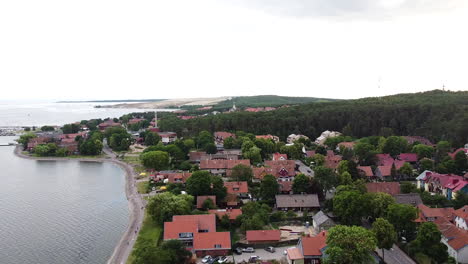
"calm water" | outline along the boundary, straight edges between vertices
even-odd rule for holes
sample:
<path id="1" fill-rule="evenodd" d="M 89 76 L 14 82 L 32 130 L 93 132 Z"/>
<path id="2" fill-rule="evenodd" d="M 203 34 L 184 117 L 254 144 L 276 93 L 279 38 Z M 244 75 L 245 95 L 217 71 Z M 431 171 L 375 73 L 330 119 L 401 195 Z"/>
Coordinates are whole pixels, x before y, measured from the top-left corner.
<path id="1" fill-rule="evenodd" d="M 125 179 L 124 172 L 119 168 L 111 164 L 86 162 L 66 161 L 55 162 L 26 160 L 14 156 L 12 147 L 0 147 L 0 263 L 16 264 L 23 263 L 106 263 L 127 226 L 129 217 L 128 204 L 124 193 Z M 12 141 L 4 137 L 0 137 L 1 141 Z"/>
<path id="2" fill-rule="evenodd" d="M 44 103 L 30 102 L 8 102 L 0 101 L 0 126 L 31 126 L 54 125 L 62 125 L 68 123 L 96 118 L 119 117 L 125 114 L 136 112 L 155 111 L 150 109 L 124 109 L 102 108 L 94 108 L 95 105 L 117 104 L 115 103 L 58 103 L 48 102 Z M 174 110 L 162 109 L 154 109 L 158 111 L 172 111 Z"/>

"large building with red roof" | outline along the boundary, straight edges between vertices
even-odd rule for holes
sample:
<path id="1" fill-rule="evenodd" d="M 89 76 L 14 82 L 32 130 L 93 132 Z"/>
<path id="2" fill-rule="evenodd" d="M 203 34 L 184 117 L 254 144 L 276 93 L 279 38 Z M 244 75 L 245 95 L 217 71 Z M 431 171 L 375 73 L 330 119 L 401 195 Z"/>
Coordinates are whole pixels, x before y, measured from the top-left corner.
<path id="1" fill-rule="evenodd" d="M 300 239 L 298 245 L 292 248 L 288 248 L 286 252 L 287 252 L 288 263 L 295 264 L 322 264 L 322 258 L 326 249 L 327 245 L 326 243 L 327 233 L 325 230 L 313 237 L 309 236 L 305 236 Z"/>
<path id="2" fill-rule="evenodd" d="M 400 184 L 397 182 L 374 182 L 370 183 L 366 183 L 366 188 L 368 193 L 374 193 L 381 192 L 389 194 L 393 196 L 394 195 L 400 194 Z"/>
<path id="3" fill-rule="evenodd" d="M 250 160 L 246 159 L 247 160 L 229 160 L 221 159 L 219 160 L 201 160 L 200 163 L 200 169 L 209 171 L 212 174 L 216 175 L 225 176 L 227 171 L 227 170 L 231 169 L 237 165 L 241 164 L 246 166 L 250 166 Z"/>
<path id="4" fill-rule="evenodd" d="M 280 241 L 281 235 L 281 231 L 279 230 L 250 230 L 246 231 L 246 240 L 247 240 L 249 244 L 257 244 L 268 243 L 272 243 Z"/>
<path id="5" fill-rule="evenodd" d="M 461 176 L 450 174 L 441 174 L 429 171 L 425 171 L 416 178 L 418 182 L 418 187 L 423 188 L 427 191 L 433 193 L 439 194 L 444 196 L 450 200 L 455 197 L 457 192 L 462 191 L 460 192 L 468 193 L 468 180 Z"/>

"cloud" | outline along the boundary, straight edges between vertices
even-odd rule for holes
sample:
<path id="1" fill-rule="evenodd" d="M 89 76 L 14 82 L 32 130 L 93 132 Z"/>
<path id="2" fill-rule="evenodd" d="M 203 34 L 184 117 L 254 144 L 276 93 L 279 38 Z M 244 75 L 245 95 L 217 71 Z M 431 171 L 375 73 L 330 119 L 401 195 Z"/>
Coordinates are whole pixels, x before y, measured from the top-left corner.
<path id="1" fill-rule="evenodd" d="M 405 15 L 411 15 L 446 11 L 453 10 L 466 4 L 466 0 L 286 0 L 243 0 L 242 3 L 254 8 L 278 15 L 282 15 L 298 17 L 333 17 L 340 18 L 363 19 L 388 18 Z"/>

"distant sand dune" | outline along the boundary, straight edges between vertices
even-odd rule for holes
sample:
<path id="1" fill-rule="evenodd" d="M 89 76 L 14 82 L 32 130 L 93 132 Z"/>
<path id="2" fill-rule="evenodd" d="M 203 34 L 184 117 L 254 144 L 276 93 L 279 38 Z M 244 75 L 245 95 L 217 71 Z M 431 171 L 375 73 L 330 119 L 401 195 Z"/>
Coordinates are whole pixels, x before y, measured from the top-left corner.
<path id="1" fill-rule="evenodd" d="M 155 102 L 131 103 L 126 103 L 111 105 L 101 106 L 107 108 L 130 108 L 151 109 L 160 109 L 170 107 L 178 107 L 186 105 L 200 105 L 204 106 L 211 105 L 215 105 L 222 101 L 230 99 L 232 97 L 216 97 L 214 98 L 198 98 L 176 99 L 171 99 Z"/>

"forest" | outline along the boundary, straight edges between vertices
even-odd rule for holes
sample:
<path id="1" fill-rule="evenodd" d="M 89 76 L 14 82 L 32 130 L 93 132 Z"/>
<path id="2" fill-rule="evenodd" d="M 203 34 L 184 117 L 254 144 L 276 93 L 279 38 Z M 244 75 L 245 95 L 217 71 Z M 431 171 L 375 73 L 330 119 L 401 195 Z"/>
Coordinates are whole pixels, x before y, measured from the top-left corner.
<path id="1" fill-rule="evenodd" d="M 165 131 L 173 131 L 183 136 L 190 136 L 198 133 L 203 130 L 213 131 L 243 131 L 256 134 L 269 134 L 278 135 L 283 141 L 290 133 L 303 134 L 313 139 L 319 136 L 324 130 L 335 130 L 354 137 L 363 137 L 375 135 L 389 136 L 394 135 L 407 135 L 424 136 L 435 142 L 442 140 L 450 141 L 454 145 L 462 145 L 468 142 L 468 92 L 464 91 L 456 92 L 435 90 L 426 92 L 349 100 L 326 102 L 317 102 L 282 108 L 273 111 L 253 113 L 247 112 L 237 112 L 206 116 L 188 120 L 182 120 L 170 114 L 160 121 L 159 125 Z"/>

